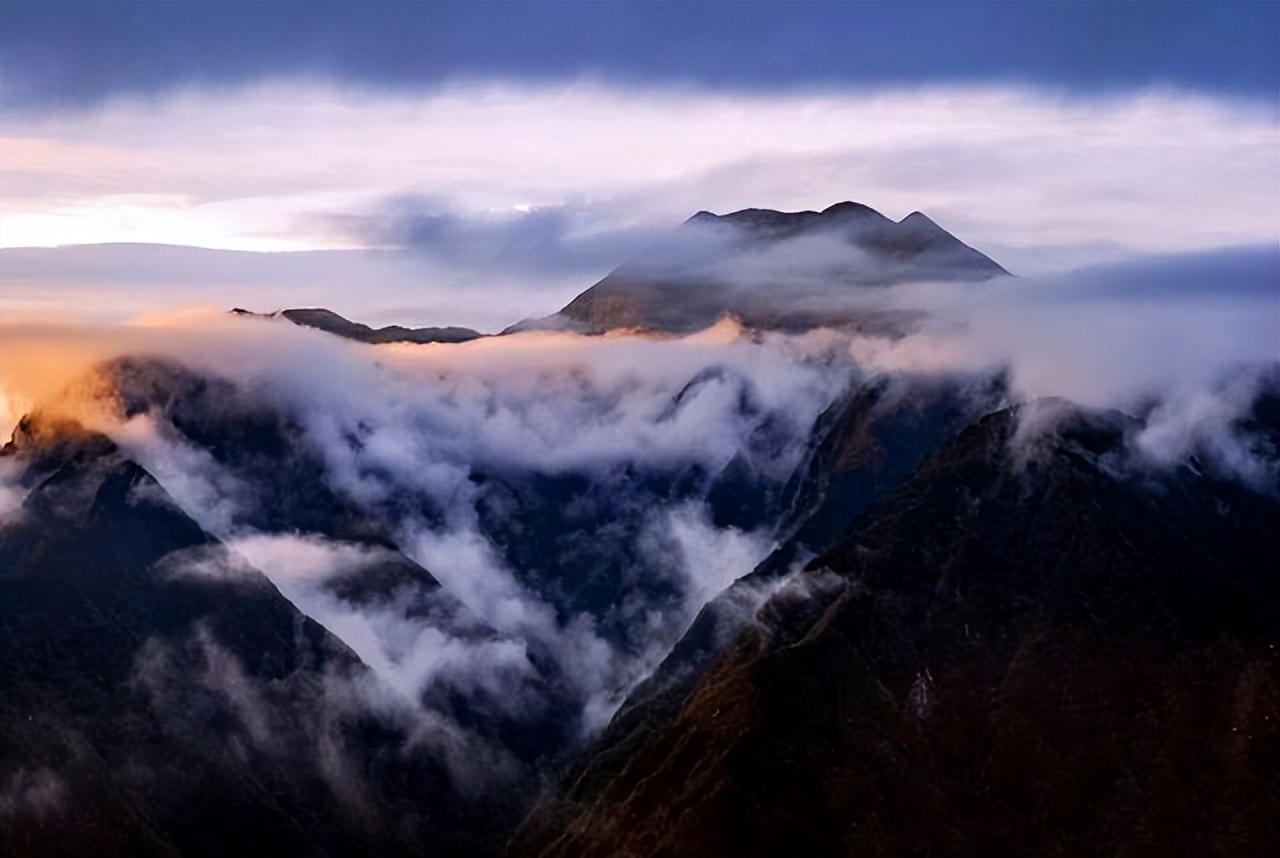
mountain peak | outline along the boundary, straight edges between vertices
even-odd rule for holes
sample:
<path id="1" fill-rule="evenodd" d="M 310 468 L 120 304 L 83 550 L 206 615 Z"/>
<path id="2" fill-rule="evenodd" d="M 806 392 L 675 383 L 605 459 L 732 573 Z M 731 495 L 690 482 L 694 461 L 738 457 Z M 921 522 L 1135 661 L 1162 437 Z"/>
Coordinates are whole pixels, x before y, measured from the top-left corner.
<path id="1" fill-rule="evenodd" d="M 266 314 L 259 314 L 237 307 L 230 312 L 239 316 L 265 316 L 269 318 L 280 317 L 300 326 L 314 328 L 344 338 L 372 344 L 393 343 L 456 343 L 465 342 L 482 336 L 478 331 L 467 328 L 453 326 L 441 327 L 407 328 L 397 325 L 387 326 L 376 329 L 362 323 L 354 322 L 327 308 L 294 308 Z"/>
<path id="2" fill-rule="evenodd" d="M 862 289 L 915 281 L 975 282 L 1009 274 L 1005 269 L 916 210 L 897 223 L 866 204 L 845 200 L 823 209 L 788 212 L 750 207 L 722 215 L 699 210 L 668 241 L 655 244 L 643 256 L 626 263 L 565 306 L 558 315 L 525 326 L 544 328 L 571 327 L 595 332 L 622 327 L 679 333 L 705 328 L 727 313 L 734 315 L 749 327 L 798 330 L 827 325 L 854 326 L 865 331 L 900 332 L 902 319 L 873 318 L 871 309 L 850 305 Z"/>
<path id="3" fill-rule="evenodd" d="M 933 220 L 923 213 L 917 210 L 912 212 L 901 220 L 899 224 L 916 223 L 926 224 L 941 229 Z"/>
<path id="4" fill-rule="evenodd" d="M 939 225 L 929 217 L 920 211 L 914 211 L 896 224 L 901 229 L 909 229 L 912 234 L 942 237 L 952 240 L 956 240 L 953 235 Z"/>

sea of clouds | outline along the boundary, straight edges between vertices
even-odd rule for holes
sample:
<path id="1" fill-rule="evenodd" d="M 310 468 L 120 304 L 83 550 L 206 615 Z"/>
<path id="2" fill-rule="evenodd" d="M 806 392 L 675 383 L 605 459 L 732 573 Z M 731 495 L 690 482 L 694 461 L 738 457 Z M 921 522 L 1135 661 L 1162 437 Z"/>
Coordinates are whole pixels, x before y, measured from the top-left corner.
<path id="1" fill-rule="evenodd" d="M 825 328 L 797 334 L 749 331 L 729 318 L 690 336 L 529 332 L 454 344 L 369 346 L 272 319 L 235 317 L 210 308 L 148 316 L 118 327 L 44 323 L 6 326 L 0 377 L 8 426 L 32 409 L 71 415 L 108 436 L 151 473 L 183 510 L 359 655 L 377 679 L 348 696 L 412 711 L 442 688 L 474 701 L 499 719 L 545 718 L 569 701 L 575 743 L 598 732 L 633 687 L 668 653 L 702 607 L 759 564 L 777 544 L 772 527 L 717 526 L 707 496 L 714 477 L 736 461 L 765 486 L 782 487 L 804 459 L 816 421 L 844 395 L 869 379 L 1005 377 L 1013 403 L 1061 396 L 1091 409 L 1117 408 L 1140 419 L 1130 441 L 1129 467 L 1170 468 L 1195 453 L 1224 475 L 1263 491 L 1276 491 L 1277 460 L 1240 427 L 1260 392 L 1277 388 L 1277 249 L 1264 247 L 1139 260 L 1050 278 L 998 278 L 985 283 L 915 284 L 850 292 L 849 307 L 911 311 L 917 320 L 905 335 L 872 336 Z M 92 368 L 121 354 L 156 358 L 229 384 L 228 409 L 251 407 L 279 414 L 292 448 L 312 462 L 326 492 L 380 524 L 391 545 L 260 524 L 256 483 L 178 429 L 162 400 L 127 414 Z M 566 479 L 577 481 L 557 521 L 583 528 L 554 543 L 555 558 L 524 560 L 510 543 L 538 536 L 519 528 L 530 495 L 519 487 Z M 398 590 L 375 602 L 346 599 L 333 583 L 397 552 L 428 569 L 440 587 Z M 571 566 L 576 556 L 616 577 L 608 605 L 583 601 L 546 573 Z M 16 515 L 24 495 L 13 460 L 0 460 L 4 504 Z M 165 573 L 226 575 L 228 565 L 193 559 Z M 702 475 L 683 491 L 653 490 L 690 474 Z M 457 731 L 444 716 L 432 717 L 440 730 Z"/>

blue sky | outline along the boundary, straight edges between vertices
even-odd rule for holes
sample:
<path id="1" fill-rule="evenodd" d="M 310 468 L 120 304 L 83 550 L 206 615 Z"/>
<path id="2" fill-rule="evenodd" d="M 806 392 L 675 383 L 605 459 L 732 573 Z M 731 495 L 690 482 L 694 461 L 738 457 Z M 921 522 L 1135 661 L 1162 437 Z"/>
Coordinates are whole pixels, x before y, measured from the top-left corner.
<path id="1" fill-rule="evenodd" d="M 1082 3 L 2 3 L 0 9 L 0 309 L 10 313 L 77 310 L 99 318 L 127 318 L 152 308 L 193 303 L 261 309 L 322 303 L 368 322 L 500 326 L 551 311 L 698 209 L 820 209 L 846 198 L 869 204 L 895 219 L 919 209 L 1019 274 L 1046 273 L 1152 255 L 1274 244 L 1280 211 L 1280 3 Z"/>

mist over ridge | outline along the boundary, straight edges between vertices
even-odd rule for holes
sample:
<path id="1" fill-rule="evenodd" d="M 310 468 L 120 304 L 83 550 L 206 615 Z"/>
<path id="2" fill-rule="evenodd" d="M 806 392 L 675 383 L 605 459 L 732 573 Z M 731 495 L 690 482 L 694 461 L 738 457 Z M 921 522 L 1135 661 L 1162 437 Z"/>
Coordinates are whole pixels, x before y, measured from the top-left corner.
<path id="1" fill-rule="evenodd" d="M 369 330 L 320 311 L 265 316 L 202 307 L 147 315 L 124 325 L 4 322 L 0 388 L 13 437 L 0 460 L 0 537 L 15 548 L 1 579 L 25 587 L 54 563 L 62 575 L 117 537 L 92 523 L 117 519 L 127 546 L 165 537 L 130 570 L 138 604 L 180 597 L 185 625 L 158 630 L 137 619 L 142 648 L 120 643 L 103 712 L 204 735 L 177 701 L 202 694 L 217 704 L 233 782 L 241 765 L 316 756 L 275 787 L 302 813 L 332 800 L 357 808 L 318 835 L 330 844 L 359 842 L 385 818 L 413 835 L 387 845 L 408 852 L 442 842 L 464 854 L 496 854 L 495 840 L 471 840 L 479 818 L 495 818 L 504 838 L 573 755 L 607 746 L 641 716 L 657 724 L 742 637 L 798 621 L 847 585 L 812 565 L 844 546 L 850 527 L 938 469 L 937 455 L 977 456 L 1000 479 L 1062 480 L 1061 461 L 1083 462 L 1090 481 L 1163 498 L 1188 479 L 1270 514 L 1280 477 L 1276 308 L 1277 247 L 1141 258 L 1050 277 L 1018 277 L 919 213 L 896 222 L 848 202 L 820 212 L 700 214 L 580 295 L 556 319 L 457 342 L 369 342 Z M 153 797 L 175 776 L 159 764 L 129 775 L 33 762 L 5 782 L 6 799 L 31 826 L 116 783 Z M 267 637 L 304 623 L 312 641 L 280 664 L 247 667 L 217 594 L 252 593 Z M 33 760 L 65 759 L 71 736 L 122 760 L 130 748 L 71 715 L 50 733 L 13 726 L 6 740 Z M 415 782 L 421 808 L 390 801 L 386 783 Z M 21 679 L 21 700 L 38 699 L 40 683 Z M 374 754 L 387 779 L 362 780 Z M 453 820 L 437 830 L 417 817 L 419 811 Z M 33 795 L 54 795 L 38 813 Z"/>

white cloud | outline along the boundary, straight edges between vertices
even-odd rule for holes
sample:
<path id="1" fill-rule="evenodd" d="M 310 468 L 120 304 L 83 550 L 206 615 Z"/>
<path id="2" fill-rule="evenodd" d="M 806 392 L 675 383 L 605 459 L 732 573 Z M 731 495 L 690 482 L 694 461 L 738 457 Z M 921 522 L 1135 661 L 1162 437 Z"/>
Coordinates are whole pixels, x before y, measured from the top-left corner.
<path id="1" fill-rule="evenodd" d="M 1016 398 L 1061 395 L 1094 407 L 1119 406 L 1149 420 L 1133 446 L 1143 461 L 1164 468 L 1207 449 L 1221 469 L 1274 485 L 1274 465 L 1259 470 L 1234 421 L 1257 387 L 1221 383 L 1234 367 L 1273 364 L 1279 351 L 1273 248 L 1150 259 L 1044 278 L 1002 278 L 985 283 L 908 284 L 867 292 L 879 305 L 927 309 L 932 315 L 910 334 L 892 341 L 821 329 L 797 336 L 748 332 L 729 320 L 686 338 L 528 333 L 461 344 L 366 346 L 276 320 L 238 318 L 216 311 L 160 314 L 120 327 L 5 326 L 0 388 L 9 402 L 39 401 L 94 362 L 118 353 L 175 358 L 195 371 L 230 379 L 246 399 L 233 407 L 264 403 L 298 429 L 288 446 L 307 455 L 324 488 L 380 522 L 402 551 L 425 566 L 486 633 L 478 636 L 415 614 L 394 597 L 373 606 L 353 606 L 325 587 L 331 576 L 372 563 L 370 549 L 307 534 L 258 533 L 245 524 L 256 495 L 208 453 L 183 440 L 158 411 L 121 419 L 100 397 L 101 385 L 81 384 L 60 406 L 105 432 L 150 471 L 186 511 L 262 569 L 290 599 L 353 647 L 397 698 L 411 700 L 437 683 L 496 698 L 519 712 L 546 702 L 540 681 L 563 683 L 586 730 L 601 725 L 626 692 L 670 647 L 705 603 L 754 566 L 768 549 L 771 534 L 713 527 L 701 497 L 644 495 L 606 523 L 630 529 L 626 565 L 609 569 L 608 605 L 580 608 L 505 548 L 520 532 L 490 526 L 520 504 L 520 479 L 576 475 L 616 501 L 614 475 L 633 467 L 643 477 L 699 466 L 712 475 L 739 456 L 780 485 L 800 460 L 813 422 L 850 382 L 882 372 L 950 376 L 1008 371 Z M 511 496 L 495 494 L 497 513 L 484 512 L 485 486 L 511 478 Z M 587 522 L 580 541 L 612 548 L 603 524 Z M 631 587 L 630 575 L 646 575 L 645 587 Z"/>
<path id="2" fill-rule="evenodd" d="M 951 372 L 1009 368 L 1014 391 L 1022 397 L 1061 396 L 1086 406 L 1132 408 L 1146 398 L 1214 385 L 1225 369 L 1235 366 L 1266 364 L 1280 354 L 1280 305 L 1273 290 L 1276 267 L 1275 247 L 1217 254 L 1159 257 L 1113 266 L 1101 266 L 1045 278 L 1001 278 L 979 284 L 907 284 L 893 289 L 884 297 L 891 306 L 927 309 L 933 316 L 915 334 L 898 341 L 858 340 L 851 352 L 860 363 L 888 371 Z"/>
<path id="3" fill-rule="evenodd" d="M 824 331 L 801 337 L 751 336 L 732 322 L 680 339 L 533 333 L 450 346 L 369 347 L 278 321 L 238 318 L 214 311 L 157 315 L 123 328 L 19 327 L 5 331 L 6 346 L 62 355 L 57 380 L 114 353 L 174 358 L 196 371 L 232 380 L 241 393 L 219 402 L 220 414 L 263 403 L 299 429 L 289 446 L 313 458 L 327 490 L 378 520 L 406 554 L 422 563 L 474 620 L 458 629 L 437 619 L 449 610 L 422 612 L 396 595 L 372 605 L 350 603 L 326 585 L 332 578 L 375 565 L 387 552 L 307 534 L 257 532 L 258 484 L 182 436 L 158 410 L 121 418 L 102 383 L 80 383 L 63 399 L 49 402 L 105 432 L 157 479 L 183 509 L 267 575 L 285 596 L 352 647 L 389 687 L 408 701 L 439 684 L 494 698 L 517 714 L 546 704 L 547 664 L 579 708 L 583 729 L 600 727 L 629 687 L 663 656 L 707 600 L 754 567 L 768 547 L 766 534 L 715 529 L 695 496 L 674 502 L 646 494 L 601 523 L 585 512 L 569 552 L 597 538 L 596 528 L 630 530 L 635 551 L 610 603 L 566 612 L 561 585 L 514 565 L 482 517 L 478 476 L 518 481 L 528 474 L 575 474 L 598 481 L 629 467 L 644 475 L 678 474 L 697 464 L 713 475 L 738 455 L 781 484 L 798 462 L 811 424 L 845 384 L 853 365 L 840 356 L 843 337 Z M 37 399 L 55 383 L 21 371 L 40 362 L 27 358 L 0 368 L 0 387 Z M 236 575 L 236 566 L 187 557 L 181 574 Z M 762 448 L 753 438 L 766 423 L 773 442 Z"/>
<path id="4" fill-rule="evenodd" d="M 1277 129 L 1273 110 L 1172 91 L 1077 99 L 1032 89 L 985 87 L 750 95 L 583 84 L 542 86 L 460 85 L 423 95 L 373 93 L 300 81 L 232 89 L 191 89 L 156 100 L 117 99 L 95 109 L 5 119 L 0 149 L 6 188 L 3 245 L 132 240 L 260 249 L 345 246 L 351 239 L 301 216 L 368 213 L 383 199 L 411 193 L 443 200 L 460 213 L 483 215 L 586 202 L 612 226 L 669 225 L 700 209 L 815 208 L 846 198 L 861 200 L 896 218 L 922 208 L 981 248 L 1005 251 L 1012 267 L 1035 259 L 1024 254 L 1028 248 L 1060 247 L 1075 252 L 1164 251 L 1253 242 L 1273 236 L 1277 210 Z"/>

